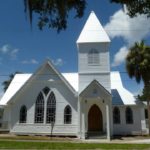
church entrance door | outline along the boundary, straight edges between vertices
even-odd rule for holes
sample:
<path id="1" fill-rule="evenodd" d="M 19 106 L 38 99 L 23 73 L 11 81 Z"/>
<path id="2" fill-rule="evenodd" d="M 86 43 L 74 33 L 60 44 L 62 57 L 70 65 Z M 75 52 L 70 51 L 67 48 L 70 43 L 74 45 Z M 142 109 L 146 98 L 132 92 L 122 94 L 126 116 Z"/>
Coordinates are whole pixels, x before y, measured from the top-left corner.
<path id="1" fill-rule="evenodd" d="M 93 132 L 98 131 L 102 131 L 103 127 L 103 124 L 102 113 L 98 106 L 95 104 L 90 108 L 88 115 L 88 131 L 95 131 Z"/>

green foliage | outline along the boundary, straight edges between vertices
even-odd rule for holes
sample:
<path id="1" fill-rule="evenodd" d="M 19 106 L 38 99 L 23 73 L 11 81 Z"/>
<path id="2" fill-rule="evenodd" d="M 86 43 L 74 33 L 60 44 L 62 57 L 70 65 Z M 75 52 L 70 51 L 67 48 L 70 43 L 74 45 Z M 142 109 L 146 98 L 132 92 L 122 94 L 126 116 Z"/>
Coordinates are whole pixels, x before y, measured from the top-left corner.
<path id="1" fill-rule="evenodd" d="M 142 100 L 140 101 L 145 101 L 150 100 L 150 86 L 145 86 L 143 90 L 141 95 L 138 95 L 138 99 Z"/>
<path id="2" fill-rule="evenodd" d="M 136 77 L 135 78 L 138 84 L 142 79 L 144 83 L 144 85 L 149 85 L 150 83 L 150 70 L 149 72 L 150 68 L 150 47 L 145 45 L 144 42 L 145 41 L 143 41 L 139 43 L 137 41 L 134 46 L 133 45 L 130 49 L 126 59 L 126 69 L 128 73 L 130 78 Z"/>
<path id="3" fill-rule="evenodd" d="M 135 78 L 138 84 L 142 79 L 144 83 L 144 87 L 142 95 L 137 97 L 141 100 L 146 101 L 147 101 L 148 114 L 149 130 L 149 136 L 150 134 L 150 109 L 149 105 L 150 97 L 150 47 L 144 44 L 144 41 L 143 41 L 139 43 L 138 42 L 133 46 L 130 49 L 126 59 L 126 68 L 130 78 Z"/>
<path id="4" fill-rule="evenodd" d="M 58 32 L 67 28 L 67 21 L 69 12 L 71 12 L 71 10 L 75 10 L 75 12 L 76 12 L 74 17 L 76 18 L 80 18 L 83 16 L 86 5 L 86 1 L 84 0 L 24 0 L 25 10 L 25 12 L 29 15 L 29 19 L 32 26 L 33 13 L 37 14 L 39 18 L 38 19 L 38 28 L 42 30 L 46 25 L 50 28 L 54 28 L 57 29 Z"/>
<path id="5" fill-rule="evenodd" d="M 118 3 L 123 5 L 125 4 L 127 8 L 128 12 L 128 14 L 130 17 L 134 17 L 140 14 L 146 14 L 148 18 L 149 16 L 150 18 L 150 0 L 111 0 L 111 2 L 113 2 Z"/>

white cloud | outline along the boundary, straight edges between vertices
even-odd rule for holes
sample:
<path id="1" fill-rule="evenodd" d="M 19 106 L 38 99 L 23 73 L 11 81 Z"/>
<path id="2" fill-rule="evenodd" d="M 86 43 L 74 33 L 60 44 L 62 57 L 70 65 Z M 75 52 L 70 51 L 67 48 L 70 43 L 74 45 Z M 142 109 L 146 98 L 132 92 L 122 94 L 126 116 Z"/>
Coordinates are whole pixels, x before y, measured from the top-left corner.
<path id="1" fill-rule="evenodd" d="M 113 14 L 114 15 L 110 17 L 110 21 L 104 27 L 109 36 L 113 39 L 113 38 L 120 37 L 124 39 L 125 41 L 126 46 L 121 47 L 119 51 L 115 54 L 114 59 L 112 65 L 113 67 L 120 65 L 123 61 L 124 63 L 125 58 L 127 54 L 128 53 L 127 48 L 133 45 L 135 42 L 140 41 L 147 37 L 150 33 L 150 18 L 147 18 L 146 15 L 140 15 L 136 17 L 132 18 L 130 18 L 123 10 L 119 10 Z"/>
<path id="2" fill-rule="evenodd" d="M 4 45 L 0 48 L 0 53 L 5 54 L 3 55 L 7 55 L 11 58 L 9 59 L 16 59 L 17 55 L 17 54 L 19 51 L 19 49 L 11 47 L 10 45 L 6 44 Z"/>
<path id="3" fill-rule="evenodd" d="M 137 41 L 139 41 L 143 39 L 148 35 L 150 34 L 150 18 L 147 18 L 146 15 L 138 15 L 137 17 L 131 18 L 125 13 L 124 14 L 123 10 L 118 10 L 114 15 L 110 17 L 110 22 L 105 25 L 105 29 L 111 38 L 120 37 L 121 37 L 126 40 L 127 44 L 130 45 Z"/>
<path id="4" fill-rule="evenodd" d="M 64 62 L 61 58 L 59 58 L 55 60 L 52 60 L 53 64 L 57 66 L 61 66 L 65 63 Z"/>
<path id="5" fill-rule="evenodd" d="M 39 62 L 37 60 L 33 59 L 31 59 L 31 63 L 34 64 L 38 64 Z"/>
<path id="6" fill-rule="evenodd" d="M 112 68 L 113 67 L 119 66 L 122 62 L 123 63 L 128 53 L 128 48 L 126 46 L 122 46 L 124 47 L 120 48 L 120 50 L 115 54 L 114 59 L 112 64 Z"/>
<path id="7" fill-rule="evenodd" d="M 4 45 L 0 48 L 0 52 L 4 54 L 8 53 L 10 51 L 10 47 L 7 43 L 6 45 Z"/>
<path id="8" fill-rule="evenodd" d="M 10 55 L 12 59 L 16 59 L 18 51 L 20 50 L 18 49 L 13 49 L 10 53 Z"/>
<path id="9" fill-rule="evenodd" d="M 38 64 L 39 62 L 38 61 L 34 59 L 29 59 L 31 60 L 24 60 L 20 62 L 23 64 Z"/>

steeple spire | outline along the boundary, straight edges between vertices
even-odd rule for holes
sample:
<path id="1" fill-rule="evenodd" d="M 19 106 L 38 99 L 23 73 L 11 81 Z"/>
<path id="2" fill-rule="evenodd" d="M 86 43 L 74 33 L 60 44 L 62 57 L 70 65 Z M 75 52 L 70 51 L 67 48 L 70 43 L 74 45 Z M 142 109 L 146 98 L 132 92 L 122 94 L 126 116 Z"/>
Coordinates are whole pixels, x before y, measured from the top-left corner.
<path id="1" fill-rule="evenodd" d="M 79 37 L 77 41 L 77 43 L 83 43 L 98 42 L 108 42 L 106 43 L 110 42 L 110 40 L 107 34 L 103 28 L 100 22 L 94 12 L 95 11 L 91 11 L 91 12 L 85 24 Z"/>

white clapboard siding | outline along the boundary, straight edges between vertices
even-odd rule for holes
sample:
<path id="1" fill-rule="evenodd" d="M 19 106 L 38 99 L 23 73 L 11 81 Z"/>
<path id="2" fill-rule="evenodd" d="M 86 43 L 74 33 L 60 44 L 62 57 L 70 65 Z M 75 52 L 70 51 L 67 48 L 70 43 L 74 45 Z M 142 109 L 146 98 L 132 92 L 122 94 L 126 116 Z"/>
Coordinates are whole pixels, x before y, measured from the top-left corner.
<path id="1" fill-rule="evenodd" d="M 23 90 L 23 92 L 20 91 L 14 99 L 14 103 L 11 104 L 11 119 L 11 127 L 10 132 L 17 133 L 22 132 L 31 133 L 29 132 L 38 133 L 49 133 L 50 128 L 50 124 L 46 124 L 46 114 L 44 118 L 44 123 L 40 124 L 36 124 L 34 123 L 35 111 L 35 105 L 36 99 L 39 93 L 43 88 L 47 86 L 48 87 L 54 92 L 56 100 L 56 118 L 54 132 L 58 134 L 59 133 L 61 134 L 65 132 L 66 134 L 73 135 L 76 133 L 77 127 L 78 118 L 77 113 L 77 98 L 62 81 L 56 74 L 54 71 L 47 68 L 44 68 L 46 69 L 42 71 L 41 75 L 35 75 L 35 77 L 32 81 L 32 82 L 27 83 Z M 68 104 L 71 107 L 72 111 L 72 123 L 69 125 L 65 125 L 64 122 L 64 109 Z M 27 121 L 26 125 L 20 124 L 19 121 L 19 115 L 20 109 L 23 104 L 27 107 Z M 46 105 L 47 101 L 45 98 L 45 115 L 46 113 Z"/>
<path id="2" fill-rule="evenodd" d="M 107 43 L 84 43 L 83 45 L 83 43 L 79 45 L 79 53 L 78 55 L 79 59 L 78 63 L 79 63 L 78 65 L 79 69 L 79 73 L 85 72 L 89 73 L 98 72 L 109 72 L 110 70 L 109 56 L 108 45 Z M 99 63 L 95 65 L 92 65 L 88 63 L 88 53 L 91 49 L 95 49 L 99 52 L 98 56 L 99 54 Z"/>

